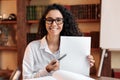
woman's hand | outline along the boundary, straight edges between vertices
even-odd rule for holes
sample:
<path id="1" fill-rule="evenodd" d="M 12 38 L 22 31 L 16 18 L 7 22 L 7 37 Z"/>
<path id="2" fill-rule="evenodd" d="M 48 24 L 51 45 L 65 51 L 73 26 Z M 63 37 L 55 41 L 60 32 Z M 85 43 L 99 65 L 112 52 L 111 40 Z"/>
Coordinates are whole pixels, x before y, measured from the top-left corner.
<path id="1" fill-rule="evenodd" d="M 55 71 L 59 69 L 59 62 L 56 60 L 52 60 L 46 67 L 46 69 L 48 72 Z"/>
<path id="2" fill-rule="evenodd" d="M 90 63 L 90 67 L 94 66 L 95 61 L 93 56 L 92 55 L 88 55 L 87 58 Z"/>

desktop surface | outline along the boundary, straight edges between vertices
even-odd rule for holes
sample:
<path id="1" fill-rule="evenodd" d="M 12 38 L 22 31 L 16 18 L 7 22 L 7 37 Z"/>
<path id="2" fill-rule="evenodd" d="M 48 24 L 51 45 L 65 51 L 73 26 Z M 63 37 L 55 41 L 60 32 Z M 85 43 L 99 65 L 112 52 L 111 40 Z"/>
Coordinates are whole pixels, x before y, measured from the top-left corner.
<path id="1" fill-rule="evenodd" d="M 120 79 L 116 78 L 106 77 L 101 77 L 96 79 L 97 80 L 120 80 Z"/>

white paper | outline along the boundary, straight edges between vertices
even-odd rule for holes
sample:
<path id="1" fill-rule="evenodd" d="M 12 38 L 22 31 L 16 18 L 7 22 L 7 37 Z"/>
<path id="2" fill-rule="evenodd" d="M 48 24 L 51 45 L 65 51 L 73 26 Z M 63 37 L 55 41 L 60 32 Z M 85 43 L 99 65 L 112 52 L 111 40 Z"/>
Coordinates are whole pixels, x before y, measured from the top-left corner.
<path id="1" fill-rule="evenodd" d="M 83 74 L 78 74 L 67 71 L 59 70 L 57 72 L 56 70 L 53 74 L 53 77 L 57 80 L 96 80 L 87 76 L 81 75 Z"/>
<path id="2" fill-rule="evenodd" d="M 96 80 L 87 76 L 85 76 L 81 74 L 73 73 L 68 71 L 58 70 L 54 72 L 52 76 L 47 76 L 38 78 L 28 79 L 22 79 L 25 80 Z"/>
<path id="3" fill-rule="evenodd" d="M 85 75 L 89 76 L 90 65 L 87 59 L 87 56 L 90 55 L 91 42 L 91 38 L 89 37 L 74 37 L 68 36 L 70 37 L 66 36 L 68 37 L 65 36 L 63 36 L 62 35 L 61 40 L 60 44 L 61 42 L 60 49 L 60 55 L 67 54 L 67 56 L 63 58 L 60 62 L 60 69 L 62 70 L 69 71 Z"/>
<path id="4" fill-rule="evenodd" d="M 46 76 L 44 77 L 37 78 L 29 79 L 22 79 L 25 80 L 58 80 L 51 76 Z"/>

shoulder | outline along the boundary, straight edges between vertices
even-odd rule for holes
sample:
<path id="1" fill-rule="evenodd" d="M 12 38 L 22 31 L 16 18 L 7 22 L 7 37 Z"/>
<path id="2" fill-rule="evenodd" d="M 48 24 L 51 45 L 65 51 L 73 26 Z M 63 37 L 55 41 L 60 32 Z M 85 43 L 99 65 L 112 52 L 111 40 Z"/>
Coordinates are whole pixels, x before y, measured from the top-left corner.
<path id="1" fill-rule="evenodd" d="M 27 46 L 27 47 L 32 48 L 36 48 L 40 47 L 41 43 L 41 40 L 33 40 L 35 41 L 31 41 Z"/>
<path id="2" fill-rule="evenodd" d="M 27 47 L 30 49 L 34 49 L 34 50 L 38 49 L 42 49 L 46 47 L 47 44 L 45 36 L 44 38 L 37 40 L 35 40 L 29 43 Z"/>

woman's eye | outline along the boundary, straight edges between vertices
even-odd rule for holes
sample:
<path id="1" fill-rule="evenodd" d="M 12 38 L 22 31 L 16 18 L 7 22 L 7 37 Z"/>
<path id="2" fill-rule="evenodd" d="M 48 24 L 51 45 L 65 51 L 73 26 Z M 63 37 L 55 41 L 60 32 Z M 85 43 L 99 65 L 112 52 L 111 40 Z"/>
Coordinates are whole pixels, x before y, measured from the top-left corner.
<path id="1" fill-rule="evenodd" d="M 59 19 L 57 19 L 57 21 L 62 21 Z"/>

